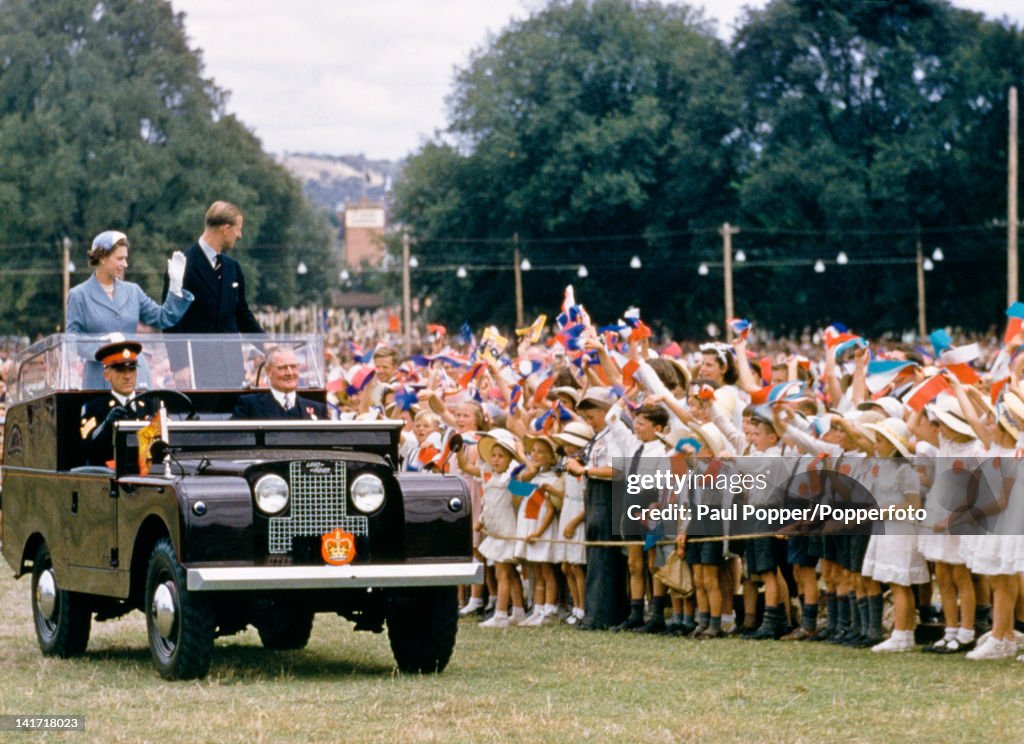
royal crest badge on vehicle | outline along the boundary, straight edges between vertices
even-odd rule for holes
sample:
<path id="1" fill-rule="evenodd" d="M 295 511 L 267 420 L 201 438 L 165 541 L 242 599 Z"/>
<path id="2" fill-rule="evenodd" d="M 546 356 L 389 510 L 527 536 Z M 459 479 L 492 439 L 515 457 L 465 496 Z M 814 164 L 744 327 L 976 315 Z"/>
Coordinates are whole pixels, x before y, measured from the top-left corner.
<path id="1" fill-rule="evenodd" d="M 326 563 L 333 565 L 346 565 L 352 562 L 356 553 L 354 536 L 350 533 L 344 531 L 339 528 L 322 536 L 321 541 L 321 554 Z"/>

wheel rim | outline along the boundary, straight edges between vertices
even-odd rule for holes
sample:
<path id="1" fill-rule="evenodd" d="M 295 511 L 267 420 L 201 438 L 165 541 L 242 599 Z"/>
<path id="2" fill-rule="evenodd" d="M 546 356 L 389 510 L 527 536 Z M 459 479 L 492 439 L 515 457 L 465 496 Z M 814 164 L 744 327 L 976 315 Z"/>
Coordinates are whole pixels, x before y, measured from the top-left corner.
<path id="1" fill-rule="evenodd" d="M 35 607 L 39 627 L 44 636 L 51 637 L 56 631 L 56 624 L 54 618 L 57 612 L 58 592 L 52 568 L 48 568 L 41 572 L 37 580 L 35 590 Z"/>
<path id="2" fill-rule="evenodd" d="M 159 649 L 166 655 L 172 655 L 176 645 L 175 641 L 177 632 L 178 600 L 176 589 L 172 581 L 163 581 L 154 589 L 150 610 L 154 628 L 153 638 Z"/>

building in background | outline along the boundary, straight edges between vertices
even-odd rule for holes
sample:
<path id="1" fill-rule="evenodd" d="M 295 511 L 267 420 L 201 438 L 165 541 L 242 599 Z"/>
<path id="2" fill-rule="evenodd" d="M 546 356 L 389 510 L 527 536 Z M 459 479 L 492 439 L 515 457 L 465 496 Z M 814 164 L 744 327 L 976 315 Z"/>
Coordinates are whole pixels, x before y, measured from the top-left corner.
<path id="1" fill-rule="evenodd" d="M 345 264 L 351 270 L 357 271 L 363 268 L 376 268 L 380 266 L 386 253 L 383 240 L 386 224 L 386 215 L 384 203 L 361 199 L 356 202 L 345 205 L 343 216 L 343 240 Z"/>

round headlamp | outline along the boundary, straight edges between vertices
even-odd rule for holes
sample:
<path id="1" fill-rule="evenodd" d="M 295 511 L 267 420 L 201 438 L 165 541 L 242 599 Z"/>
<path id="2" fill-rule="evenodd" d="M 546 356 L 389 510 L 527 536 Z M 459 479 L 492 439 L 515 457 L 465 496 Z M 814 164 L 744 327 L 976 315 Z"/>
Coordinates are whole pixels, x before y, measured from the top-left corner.
<path id="1" fill-rule="evenodd" d="M 353 482 L 351 488 L 351 497 L 353 504 L 359 511 L 367 514 L 375 512 L 383 505 L 385 498 L 385 490 L 384 485 L 380 478 L 371 474 L 365 474 L 357 477 Z"/>
<path id="2" fill-rule="evenodd" d="M 289 503 L 289 488 L 287 482 L 280 476 L 273 474 L 263 476 L 257 481 L 254 490 L 256 505 L 261 511 L 269 515 L 277 514 L 283 511 Z"/>

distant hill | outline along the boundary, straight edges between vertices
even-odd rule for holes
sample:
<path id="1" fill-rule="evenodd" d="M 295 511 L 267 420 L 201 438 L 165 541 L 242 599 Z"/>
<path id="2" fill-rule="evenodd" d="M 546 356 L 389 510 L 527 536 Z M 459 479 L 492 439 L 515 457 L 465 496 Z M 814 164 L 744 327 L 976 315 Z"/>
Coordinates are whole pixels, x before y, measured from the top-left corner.
<path id="1" fill-rule="evenodd" d="M 313 202 L 326 208 L 333 213 L 343 205 L 365 198 L 375 201 L 387 202 L 390 188 L 400 175 L 403 164 L 385 160 L 372 160 L 360 155 L 331 156 L 318 154 L 296 153 L 287 153 L 277 159 L 302 182 L 304 191 Z"/>

